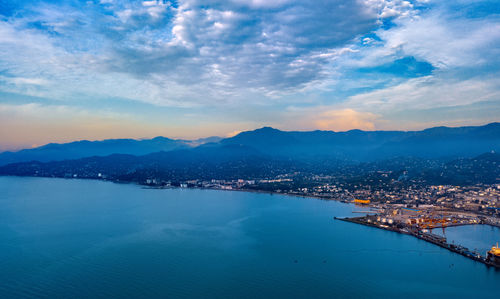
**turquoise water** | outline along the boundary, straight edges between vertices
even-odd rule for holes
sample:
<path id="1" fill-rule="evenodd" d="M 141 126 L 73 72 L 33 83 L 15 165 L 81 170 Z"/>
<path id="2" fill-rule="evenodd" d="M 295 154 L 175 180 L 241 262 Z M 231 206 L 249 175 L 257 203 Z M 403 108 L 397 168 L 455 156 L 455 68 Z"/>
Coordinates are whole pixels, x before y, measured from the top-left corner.
<path id="1" fill-rule="evenodd" d="M 290 298 L 373 297 L 429 297 L 446 296 L 469 297 L 496 297 L 500 292 L 500 272 L 413 237 L 354 224 L 333 220 L 333 216 L 350 216 L 353 206 L 337 202 L 255 193 L 176 189 L 163 190 L 143 189 L 138 186 L 95 181 L 35 178 L 0 177 L 0 298 L 38 297 L 63 298 L 98 297 L 227 298 L 286 297 Z"/>

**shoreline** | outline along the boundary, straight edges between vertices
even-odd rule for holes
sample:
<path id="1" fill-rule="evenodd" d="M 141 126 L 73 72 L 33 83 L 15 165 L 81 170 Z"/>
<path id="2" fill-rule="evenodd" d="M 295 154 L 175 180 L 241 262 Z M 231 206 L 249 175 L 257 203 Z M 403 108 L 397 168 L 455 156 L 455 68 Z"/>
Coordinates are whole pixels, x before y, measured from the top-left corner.
<path id="1" fill-rule="evenodd" d="M 262 190 L 250 189 L 223 189 L 215 188 L 193 187 L 167 186 L 155 186 L 142 184 L 137 182 L 129 181 L 124 181 L 103 179 L 75 177 L 35 176 L 7 175 L 0 175 L 0 177 L 8 177 L 31 178 L 61 179 L 68 180 L 89 180 L 99 182 L 106 182 L 120 184 L 127 184 L 139 186 L 143 189 L 155 189 L 159 190 L 166 189 L 192 189 L 203 190 L 226 191 L 233 191 L 242 192 L 257 193 L 275 195 L 281 195 L 293 197 L 303 198 L 307 198 L 323 200 L 328 201 L 334 201 L 352 205 L 357 205 L 354 203 L 346 200 L 333 198 L 328 198 L 320 196 L 295 194 Z M 465 211 L 449 209 L 443 209 L 443 211 L 463 213 L 471 213 L 477 216 L 486 216 L 481 214 L 480 214 L 469 211 Z M 487 223 L 489 225 L 494 226 L 500 228 L 500 225 Z M 370 205 L 366 205 L 365 208 L 374 208 Z"/>
<path id="2" fill-rule="evenodd" d="M 354 217 L 349 217 L 341 218 L 334 216 L 333 219 L 357 224 L 412 236 L 440 247 L 461 255 L 465 257 L 482 263 L 488 267 L 492 267 L 499 271 L 500 266 L 487 261 L 485 257 L 479 255 L 460 245 L 453 245 L 441 240 L 435 240 L 426 236 L 426 234 L 418 231 L 406 230 L 386 225 L 382 226 L 372 222 L 360 221 L 368 216 Z M 150 186 L 142 184 L 136 182 L 99 179 L 89 178 L 74 178 L 52 177 L 30 176 L 0 175 L 0 177 L 34 178 L 56 179 L 75 180 L 89 180 L 97 182 L 104 182 L 122 184 L 128 184 L 137 186 L 143 189 L 153 189 L 157 190 L 170 189 L 193 189 L 202 190 L 225 191 L 233 191 L 253 193 L 275 195 L 281 195 L 289 197 L 303 198 L 330 201 L 334 201 L 348 205 L 357 206 L 353 203 L 342 200 L 311 195 L 307 195 L 293 194 L 278 192 L 260 190 L 242 189 L 223 189 L 198 187 L 162 186 Z M 489 225 L 497 228 L 498 226 L 486 223 L 479 223 L 476 225 Z M 466 224 L 470 226 L 474 224 Z M 370 205 L 368 208 L 372 208 Z M 433 235 L 431 232 L 429 235 Z"/>
<path id="3" fill-rule="evenodd" d="M 487 259 L 486 257 L 463 246 L 447 243 L 446 238 L 435 235 L 431 233 L 425 233 L 418 230 L 406 229 L 402 229 L 385 225 L 384 226 L 371 222 L 366 221 L 366 216 L 362 217 L 346 217 L 344 218 L 334 217 L 335 220 L 343 221 L 375 228 L 379 229 L 412 236 L 416 238 L 448 250 L 454 253 L 456 253 L 474 261 L 479 262 L 488 267 L 492 267 L 496 270 L 500 271 L 500 265 L 495 264 Z M 466 224 L 469 225 L 489 225 L 487 224 Z"/>
<path id="4" fill-rule="evenodd" d="M 323 200 L 328 201 L 334 201 L 357 206 L 355 203 L 346 200 L 333 198 L 328 198 L 320 196 L 295 194 L 278 192 L 261 190 L 249 189 L 222 189 L 214 188 L 192 187 L 168 186 L 155 186 L 142 184 L 138 182 L 128 181 L 111 180 L 105 179 L 75 177 L 35 176 L 7 175 L 0 175 L 0 177 L 8 177 L 31 178 L 61 179 L 68 180 L 89 180 L 99 182 L 106 182 L 120 184 L 126 184 L 135 185 L 143 189 L 155 189 L 159 190 L 166 189 L 191 189 L 204 190 L 225 191 L 229 191 L 244 192 L 265 194 L 291 196 L 289 197 L 307 198 Z M 475 213 L 469 211 L 465 211 L 449 209 L 444 210 L 451 212 L 468 213 L 472 213 L 476 215 L 483 215 Z M 500 228 L 500 225 L 487 223 L 489 225 L 494 226 Z M 367 208 L 372 208 L 371 204 L 364 207 Z"/>
<path id="5" fill-rule="evenodd" d="M 319 196 L 294 194 L 261 190 L 249 189 L 222 189 L 214 188 L 192 187 L 168 186 L 154 186 L 142 184 L 137 182 L 129 181 L 110 180 L 104 179 L 89 178 L 75 177 L 77 178 L 69 177 L 61 177 L 39 176 L 3 175 L 0 175 L 0 177 L 7 177 L 30 178 L 60 179 L 67 180 L 87 180 L 99 182 L 104 182 L 120 184 L 126 184 L 135 185 L 143 189 L 161 190 L 166 189 L 190 189 L 203 190 L 226 191 L 245 192 L 275 195 L 279 195 L 302 198 L 307 198 L 323 200 L 328 201 L 335 201 L 347 204 L 354 204 L 345 201 L 333 198 L 327 198 Z"/>

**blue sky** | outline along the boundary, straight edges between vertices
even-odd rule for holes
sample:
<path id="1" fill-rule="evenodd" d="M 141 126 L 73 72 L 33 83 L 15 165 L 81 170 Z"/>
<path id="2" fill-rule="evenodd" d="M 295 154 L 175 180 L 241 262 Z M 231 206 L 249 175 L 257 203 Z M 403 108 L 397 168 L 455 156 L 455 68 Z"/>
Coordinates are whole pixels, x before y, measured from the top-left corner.
<path id="1" fill-rule="evenodd" d="M 436 1 L 365 0 L 299 1 L 290 0 L 126 1 L 0 1 L 0 151 L 79 139 L 142 138 L 160 135 L 178 138 L 194 138 L 214 135 L 225 136 L 266 125 L 286 130 L 312 130 L 387 129 L 410 130 L 442 125 L 454 126 L 482 124 L 500 120 L 500 4 L 496 1 L 464 0 Z"/>

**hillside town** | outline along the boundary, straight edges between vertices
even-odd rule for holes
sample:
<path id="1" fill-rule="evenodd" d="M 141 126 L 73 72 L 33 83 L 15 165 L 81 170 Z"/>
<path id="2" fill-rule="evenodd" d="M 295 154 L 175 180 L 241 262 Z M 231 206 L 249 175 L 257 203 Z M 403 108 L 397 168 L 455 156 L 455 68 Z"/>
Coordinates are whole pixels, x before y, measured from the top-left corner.
<path id="1" fill-rule="evenodd" d="M 333 177 L 315 175 L 306 179 L 296 174 L 280 175 L 276 177 L 257 180 L 253 179 L 221 180 L 217 179 L 209 180 L 191 180 L 179 182 L 165 181 L 154 179 L 144 180 L 143 185 L 160 188 L 178 187 L 183 188 L 199 188 L 225 190 L 256 191 L 310 197 L 347 202 L 365 203 L 371 207 L 382 210 L 407 208 L 458 211 L 493 217 L 490 221 L 498 217 L 496 224 L 500 225 L 500 184 L 480 184 L 464 186 L 444 185 L 427 185 L 412 183 L 393 182 L 383 187 L 371 185 L 354 184 L 337 180 Z M 381 177 L 388 176 L 386 172 L 380 172 Z"/>

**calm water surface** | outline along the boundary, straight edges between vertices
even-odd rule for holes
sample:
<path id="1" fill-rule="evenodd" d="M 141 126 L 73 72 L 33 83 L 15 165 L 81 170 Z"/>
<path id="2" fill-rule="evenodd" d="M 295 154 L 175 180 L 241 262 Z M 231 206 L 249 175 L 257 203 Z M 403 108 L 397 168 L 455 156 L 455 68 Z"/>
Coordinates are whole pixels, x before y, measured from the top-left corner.
<path id="1" fill-rule="evenodd" d="M 467 225 L 465 226 L 449 227 L 444 230 L 440 229 L 434 229 L 432 232 L 446 237 L 449 243 L 459 244 L 486 256 L 486 252 L 490 250 L 493 245 L 500 241 L 500 228 L 488 225 Z"/>
<path id="2" fill-rule="evenodd" d="M 165 190 L 142 189 L 138 186 L 95 181 L 30 178 L 0 177 L 0 298 L 36 297 L 65 298 L 97 297 L 228 298 L 284 297 L 292 298 L 371 297 L 430 297 L 447 296 L 483 298 L 500 295 L 500 272 L 412 237 L 354 224 L 333 220 L 333 216 L 350 216 L 353 206 L 337 202 L 254 193 L 175 189 Z"/>

